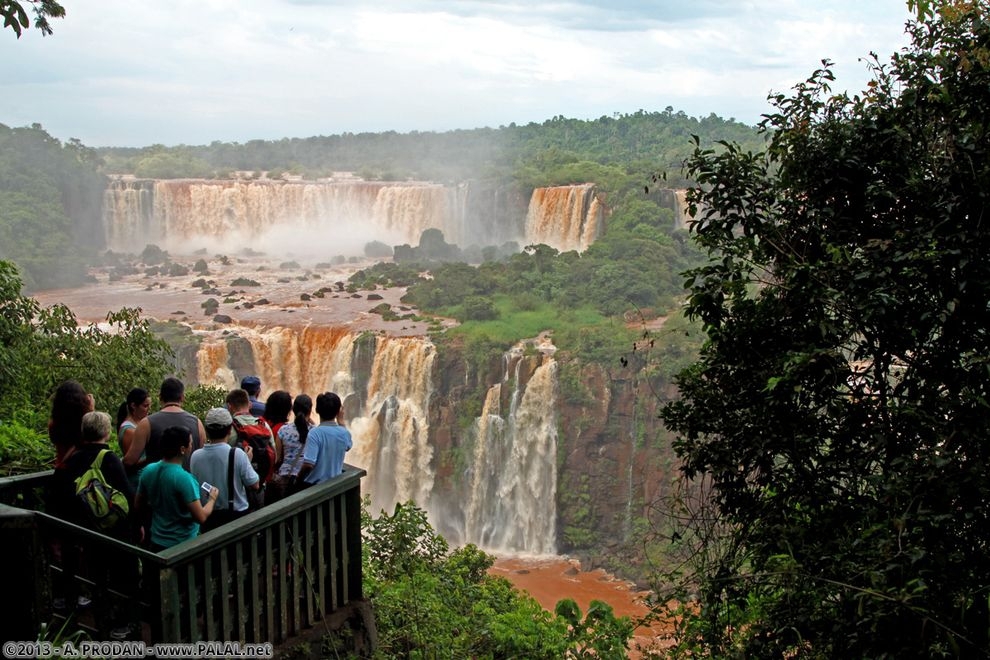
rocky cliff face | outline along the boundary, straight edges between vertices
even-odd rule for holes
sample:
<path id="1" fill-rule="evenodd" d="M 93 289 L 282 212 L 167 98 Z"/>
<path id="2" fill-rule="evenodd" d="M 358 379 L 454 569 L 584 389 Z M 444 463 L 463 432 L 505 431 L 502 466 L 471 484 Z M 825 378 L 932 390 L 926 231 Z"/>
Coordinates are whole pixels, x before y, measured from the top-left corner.
<path id="1" fill-rule="evenodd" d="M 224 372 L 234 382 L 246 373 L 261 373 L 267 389 L 293 388 L 313 394 L 328 388 L 341 392 L 355 445 L 347 461 L 369 469 L 366 485 L 375 511 L 412 499 L 427 510 L 436 528 L 453 544 L 474 543 L 489 551 L 510 554 L 564 554 L 580 558 L 584 567 L 603 567 L 630 579 L 644 580 L 650 572 L 644 557 L 644 534 L 648 532 L 650 507 L 670 484 L 674 472 L 671 450 L 656 414 L 662 393 L 645 380 L 643 365 L 593 365 L 560 353 L 546 340 L 524 342 L 509 352 L 482 354 L 454 341 L 436 346 L 426 338 L 392 338 L 370 332 L 354 336 L 330 329 L 315 337 L 313 328 L 298 331 L 299 337 L 288 341 L 283 328 L 273 331 L 284 345 L 320 347 L 297 361 L 310 365 L 309 378 L 321 371 L 317 360 L 335 365 L 316 381 L 304 382 L 287 365 L 281 372 L 270 357 L 272 338 L 257 332 L 224 334 L 222 351 L 214 343 L 201 345 L 199 358 L 186 371 L 195 373 L 198 365 L 209 365 L 207 377 Z M 202 354 L 208 350 L 215 356 L 207 361 Z"/>
<path id="2" fill-rule="evenodd" d="M 670 442 L 658 417 L 661 398 L 671 393 L 655 383 L 651 384 L 631 366 L 620 370 L 597 364 L 575 364 L 573 368 L 575 381 L 582 387 L 561 404 L 561 414 L 569 431 L 560 458 L 560 483 L 558 487 L 558 512 L 560 523 L 560 552 L 580 558 L 585 567 L 602 567 L 628 578 L 642 581 L 649 577 L 650 567 L 644 563 L 644 542 L 652 534 L 650 513 L 660 497 L 666 496 L 676 470 Z"/>

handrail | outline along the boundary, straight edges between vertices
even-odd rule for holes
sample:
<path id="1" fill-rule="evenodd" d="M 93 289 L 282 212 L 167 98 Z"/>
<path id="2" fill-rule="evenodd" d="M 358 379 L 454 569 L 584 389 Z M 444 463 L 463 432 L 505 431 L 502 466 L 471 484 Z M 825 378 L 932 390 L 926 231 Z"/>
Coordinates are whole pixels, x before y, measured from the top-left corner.
<path id="1" fill-rule="evenodd" d="M 142 589 L 129 594 L 111 590 L 102 596 L 131 611 L 140 610 L 140 620 L 150 631 L 141 637 L 150 642 L 242 641 L 278 643 L 303 632 L 334 611 L 363 597 L 361 569 L 360 481 L 367 473 L 347 464 L 344 473 L 181 544 L 155 553 L 38 511 L 33 512 L 37 545 L 44 545 L 38 539 L 55 537 L 94 553 L 111 553 L 122 561 L 141 561 L 143 577 Z M 16 493 L 41 487 L 50 476 L 51 472 L 0 478 L 0 503 L 15 500 Z M 35 575 L 34 603 L 48 596 L 48 562 L 41 562 L 46 575 Z M 27 510 L 14 506 L 10 514 Z"/>
<path id="2" fill-rule="evenodd" d="M 339 476 L 305 490 L 303 498 L 296 497 L 304 493 L 298 493 L 274 503 L 224 525 L 220 528 L 204 533 L 191 540 L 161 551 L 157 554 L 170 565 L 179 561 L 188 560 L 205 553 L 215 544 L 218 535 L 230 540 L 246 537 L 268 526 L 274 521 L 283 518 L 299 506 L 301 500 L 326 499 L 342 494 L 354 486 L 353 481 L 367 475 L 365 470 L 345 465 L 345 471 Z"/>

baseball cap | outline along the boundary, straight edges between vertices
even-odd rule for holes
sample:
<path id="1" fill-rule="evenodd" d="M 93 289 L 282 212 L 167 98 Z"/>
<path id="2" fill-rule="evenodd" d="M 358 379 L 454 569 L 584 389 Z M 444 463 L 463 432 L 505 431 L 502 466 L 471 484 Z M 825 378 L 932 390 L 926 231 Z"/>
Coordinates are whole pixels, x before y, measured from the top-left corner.
<path id="1" fill-rule="evenodd" d="M 232 416 L 226 408 L 216 407 L 209 410 L 204 421 L 204 425 L 217 427 L 230 426 L 233 422 Z"/>
<path id="2" fill-rule="evenodd" d="M 260 388 L 261 383 L 260 379 L 256 376 L 250 375 L 252 376 L 246 376 L 242 379 L 240 384 L 242 389 L 249 390 Z"/>

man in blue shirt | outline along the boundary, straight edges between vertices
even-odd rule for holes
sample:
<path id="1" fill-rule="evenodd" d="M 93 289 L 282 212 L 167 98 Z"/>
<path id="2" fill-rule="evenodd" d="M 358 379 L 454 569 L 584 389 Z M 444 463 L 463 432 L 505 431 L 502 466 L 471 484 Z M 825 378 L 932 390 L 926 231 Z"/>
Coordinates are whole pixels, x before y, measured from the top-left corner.
<path id="1" fill-rule="evenodd" d="M 353 446 L 350 432 L 344 427 L 341 412 L 341 400 L 336 393 L 326 392 L 317 396 L 315 408 L 322 422 L 316 427 L 310 430 L 304 448 L 303 463 L 298 476 L 298 480 L 308 486 L 323 482 L 342 473 L 345 453 Z"/>
<path id="2" fill-rule="evenodd" d="M 244 377 L 241 381 L 241 388 L 248 393 L 250 402 L 250 414 L 256 417 L 263 417 L 265 413 L 265 403 L 259 400 L 261 389 L 261 380 L 256 376 L 250 375 Z"/>

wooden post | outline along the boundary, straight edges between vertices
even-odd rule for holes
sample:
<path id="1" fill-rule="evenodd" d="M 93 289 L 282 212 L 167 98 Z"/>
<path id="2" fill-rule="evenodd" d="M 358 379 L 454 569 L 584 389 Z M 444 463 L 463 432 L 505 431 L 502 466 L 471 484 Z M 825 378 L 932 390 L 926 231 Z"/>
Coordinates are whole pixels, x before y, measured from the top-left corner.
<path id="1" fill-rule="evenodd" d="M 0 504 L 0 537 L 3 541 L 0 545 L 0 566 L 5 566 L 4 591 L 15 596 L 16 601 L 0 619 L 0 639 L 32 641 L 39 638 L 39 622 L 49 620 L 50 586 L 45 551 L 33 512 Z"/>

